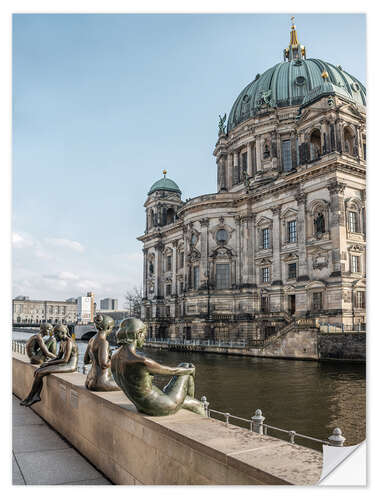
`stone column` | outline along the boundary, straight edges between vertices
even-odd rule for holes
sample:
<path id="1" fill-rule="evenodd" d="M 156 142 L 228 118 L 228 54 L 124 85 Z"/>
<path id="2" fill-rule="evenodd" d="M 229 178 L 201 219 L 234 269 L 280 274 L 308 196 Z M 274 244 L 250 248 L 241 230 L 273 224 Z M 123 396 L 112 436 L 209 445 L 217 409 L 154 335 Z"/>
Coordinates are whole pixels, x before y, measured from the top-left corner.
<path id="1" fill-rule="evenodd" d="M 299 258 L 298 265 L 298 281 L 309 281 L 307 262 L 306 245 L 306 205 L 307 195 L 303 192 L 298 192 L 296 195 L 298 213 L 297 214 L 297 234 L 298 254 Z"/>
<path id="2" fill-rule="evenodd" d="M 174 240 L 173 243 L 173 248 L 172 269 L 173 272 L 172 277 L 172 294 L 177 296 L 178 293 L 177 288 L 177 273 L 178 267 L 177 256 L 177 252 L 178 240 Z"/>
<path id="3" fill-rule="evenodd" d="M 344 193 L 346 184 L 339 182 L 335 179 L 328 185 L 331 200 L 330 205 L 330 211 L 329 224 L 330 236 L 332 243 L 332 249 L 333 276 L 340 276 L 342 269 L 345 265 L 345 260 L 341 260 L 341 242 L 346 243 L 345 211 L 344 198 Z"/>
<path id="4" fill-rule="evenodd" d="M 201 226 L 201 232 L 200 236 L 201 240 L 201 249 L 200 282 L 205 283 L 208 278 L 209 272 L 208 263 L 209 241 L 208 227 L 209 227 L 209 218 L 204 218 L 199 221 Z"/>
<path id="5" fill-rule="evenodd" d="M 250 141 L 247 145 L 247 172 L 248 176 L 251 176 L 252 174 L 252 166 L 251 149 L 251 144 Z"/>
<path id="6" fill-rule="evenodd" d="M 236 261 L 236 275 L 235 282 L 238 286 L 241 282 L 241 265 L 242 261 L 241 240 L 241 226 L 240 224 L 241 220 L 240 216 L 235 216 L 236 232 L 236 252 L 237 256 Z"/>
<path id="7" fill-rule="evenodd" d="M 143 248 L 142 250 L 143 252 L 143 298 L 147 299 L 148 294 L 147 285 L 148 270 L 147 261 L 148 253 L 148 249 Z"/>
<path id="8" fill-rule="evenodd" d="M 233 153 L 228 153 L 227 158 L 227 169 L 226 175 L 227 173 L 227 187 L 228 191 L 230 190 L 233 184 Z"/>
<path id="9" fill-rule="evenodd" d="M 280 250 L 281 239 L 280 228 L 280 216 L 281 208 L 280 206 L 272 208 L 273 220 L 273 225 L 272 240 L 273 248 L 272 271 L 272 285 L 281 285 L 281 273 Z"/>
<path id="10" fill-rule="evenodd" d="M 256 286 L 255 256 L 256 251 L 255 246 L 255 220 L 256 218 L 255 214 L 250 214 L 248 217 L 248 236 L 249 234 L 248 243 L 248 257 L 247 255 L 248 262 L 248 284 Z"/>
<path id="11" fill-rule="evenodd" d="M 242 246 L 241 259 L 241 270 L 240 279 L 239 283 L 246 284 L 250 283 L 249 276 L 249 261 L 250 257 L 249 252 L 249 217 L 245 216 L 241 218 L 242 243 L 241 248 Z"/>
<path id="12" fill-rule="evenodd" d="M 261 136 L 259 135 L 257 136 L 256 137 L 256 154 L 257 170 L 258 172 L 262 171 L 262 164 L 261 145 Z"/>
<path id="13" fill-rule="evenodd" d="M 188 288 L 187 263 L 187 248 L 188 250 L 187 241 L 187 227 L 183 225 L 183 234 L 184 252 L 184 256 L 183 275 L 183 288 L 185 292 Z"/>
<path id="14" fill-rule="evenodd" d="M 239 182 L 239 155 L 238 151 L 236 151 L 234 152 L 233 165 L 233 175 L 232 180 L 233 178 L 233 183 L 238 184 Z"/>
<path id="15" fill-rule="evenodd" d="M 162 292 L 162 285 L 161 287 L 162 279 L 162 251 L 164 247 L 164 245 L 159 241 L 155 246 L 155 293 L 156 297 L 160 297 L 163 295 Z"/>

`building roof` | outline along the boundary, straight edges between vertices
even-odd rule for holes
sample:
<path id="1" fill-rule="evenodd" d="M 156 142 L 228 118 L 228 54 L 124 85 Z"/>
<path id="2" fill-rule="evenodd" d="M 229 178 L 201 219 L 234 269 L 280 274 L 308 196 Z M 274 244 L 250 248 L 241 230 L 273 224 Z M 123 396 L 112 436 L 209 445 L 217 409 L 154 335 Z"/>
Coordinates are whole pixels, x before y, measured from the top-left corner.
<path id="1" fill-rule="evenodd" d="M 179 193 L 181 196 L 181 191 L 177 184 L 171 179 L 167 178 L 166 176 L 166 172 L 165 170 L 163 171 L 164 177 L 154 183 L 151 187 L 148 193 L 148 195 L 150 195 L 156 191 L 167 191 Z"/>
<path id="2" fill-rule="evenodd" d="M 303 105 L 319 98 L 323 95 L 338 95 L 366 107 L 366 89 L 362 83 L 339 66 L 326 62 L 320 59 L 306 59 L 306 49 L 298 41 L 294 23 L 292 27 L 289 47 L 284 50 L 284 61 L 267 70 L 262 75 L 258 74 L 253 81 L 246 86 L 239 95 L 233 105 L 228 120 L 227 133 L 239 124 L 262 111 L 266 107 L 276 108 L 290 106 Z"/>

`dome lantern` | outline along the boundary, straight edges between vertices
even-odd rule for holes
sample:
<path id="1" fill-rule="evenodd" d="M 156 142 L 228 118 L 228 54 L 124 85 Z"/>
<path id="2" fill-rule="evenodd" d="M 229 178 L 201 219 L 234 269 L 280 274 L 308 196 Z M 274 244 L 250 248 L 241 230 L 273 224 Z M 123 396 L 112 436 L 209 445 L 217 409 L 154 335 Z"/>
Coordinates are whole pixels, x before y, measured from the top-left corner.
<path id="1" fill-rule="evenodd" d="M 297 32 L 296 31 L 296 27 L 294 23 L 295 18 L 294 15 L 291 19 L 292 23 L 290 35 L 290 43 L 288 48 L 284 49 L 284 61 L 291 61 L 299 59 L 306 59 L 306 51 L 305 47 L 298 42 Z"/>

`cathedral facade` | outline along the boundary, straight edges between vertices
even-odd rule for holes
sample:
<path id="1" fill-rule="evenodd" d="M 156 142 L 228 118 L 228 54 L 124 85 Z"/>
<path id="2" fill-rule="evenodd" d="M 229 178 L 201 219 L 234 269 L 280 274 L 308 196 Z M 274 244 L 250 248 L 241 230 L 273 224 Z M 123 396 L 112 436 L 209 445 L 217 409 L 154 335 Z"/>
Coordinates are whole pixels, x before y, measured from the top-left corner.
<path id="1" fill-rule="evenodd" d="M 142 237 L 144 258 L 142 318 L 148 325 L 149 335 L 155 338 L 171 338 L 260 341 L 301 318 L 316 318 L 320 324 L 344 324 L 348 328 L 365 323 L 365 252 L 366 236 L 365 213 L 366 189 L 366 91 L 363 85 L 340 66 L 306 57 L 306 48 L 299 43 L 293 24 L 288 48 L 284 50 L 284 60 L 255 78 L 240 94 L 234 103 L 227 120 L 220 117 L 218 140 L 214 149 L 217 165 L 217 192 L 182 201 L 180 188 L 166 174 L 150 188 L 146 202 L 146 230 Z"/>

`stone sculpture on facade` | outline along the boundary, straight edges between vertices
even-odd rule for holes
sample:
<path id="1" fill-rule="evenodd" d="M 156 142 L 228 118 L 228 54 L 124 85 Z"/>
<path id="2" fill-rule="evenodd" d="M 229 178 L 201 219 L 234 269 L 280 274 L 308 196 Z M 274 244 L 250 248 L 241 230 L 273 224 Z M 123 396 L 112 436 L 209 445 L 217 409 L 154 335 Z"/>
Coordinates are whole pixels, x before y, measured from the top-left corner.
<path id="1" fill-rule="evenodd" d="M 97 314 L 94 319 L 95 324 L 98 331 L 96 335 L 90 339 L 84 357 L 84 364 L 91 364 L 91 368 L 86 379 L 85 384 L 88 389 L 94 391 L 115 391 L 120 389 L 116 384 L 112 377 L 110 369 L 111 362 L 109 344 L 107 337 L 112 332 L 114 325 L 114 319 L 107 315 Z"/>
<path id="2" fill-rule="evenodd" d="M 68 327 L 65 325 L 56 325 L 54 328 L 54 334 L 57 340 L 60 341 L 60 345 L 59 352 L 56 358 L 48 361 L 44 363 L 35 371 L 33 384 L 29 394 L 20 404 L 26 406 L 30 406 L 40 401 L 41 399 L 40 395 L 43 387 L 43 377 L 44 377 L 52 373 L 66 373 L 76 371 L 78 360 L 78 349 L 76 344 L 68 334 Z"/>
<path id="3" fill-rule="evenodd" d="M 226 113 L 225 113 L 223 117 L 220 114 L 219 117 L 219 122 L 218 126 L 219 130 L 218 135 L 225 134 L 225 124 L 227 116 Z"/>
<path id="4" fill-rule="evenodd" d="M 117 334 L 117 343 L 122 346 L 114 354 L 111 361 L 112 374 L 116 382 L 127 396 L 135 405 L 138 411 L 154 416 L 164 416 L 174 414 L 181 408 L 189 410 L 201 415 L 205 415 L 203 404 L 194 398 L 195 382 L 195 366 L 189 363 L 182 363 L 176 368 L 161 365 L 136 350 L 144 345 L 146 331 L 146 327 L 142 321 L 136 318 L 127 318 L 121 324 Z M 167 385 L 161 390 L 152 383 L 155 374 L 173 376 Z"/>
<path id="5" fill-rule="evenodd" d="M 57 347 L 57 343 L 55 338 L 52 334 L 53 330 L 52 324 L 48 323 L 41 324 L 39 332 L 36 334 L 31 336 L 26 343 L 26 352 L 30 360 L 31 364 L 41 364 L 49 358 L 56 358 Z M 43 338 L 47 335 L 50 337 L 44 342 Z"/>

